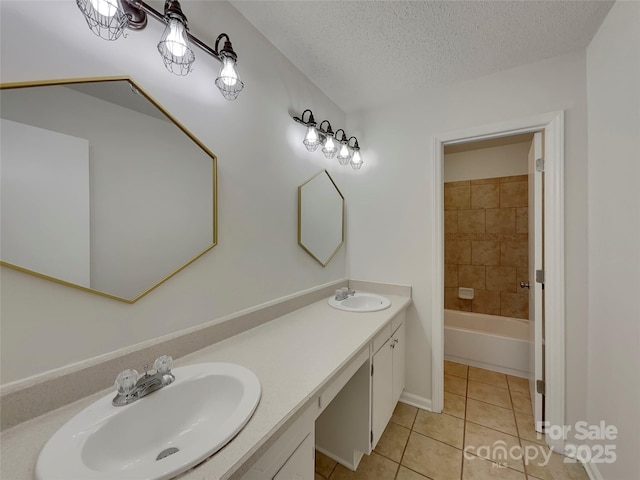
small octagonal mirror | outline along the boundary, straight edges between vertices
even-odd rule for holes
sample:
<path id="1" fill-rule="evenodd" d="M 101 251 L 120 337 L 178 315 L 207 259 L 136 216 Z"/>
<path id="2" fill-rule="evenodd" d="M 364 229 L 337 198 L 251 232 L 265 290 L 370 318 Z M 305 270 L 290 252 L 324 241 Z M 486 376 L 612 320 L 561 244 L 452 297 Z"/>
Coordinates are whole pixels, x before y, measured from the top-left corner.
<path id="1" fill-rule="evenodd" d="M 344 197 L 327 171 L 323 170 L 298 187 L 298 244 L 317 261 L 325 267 L 336 254 L 344 242 Z"/>

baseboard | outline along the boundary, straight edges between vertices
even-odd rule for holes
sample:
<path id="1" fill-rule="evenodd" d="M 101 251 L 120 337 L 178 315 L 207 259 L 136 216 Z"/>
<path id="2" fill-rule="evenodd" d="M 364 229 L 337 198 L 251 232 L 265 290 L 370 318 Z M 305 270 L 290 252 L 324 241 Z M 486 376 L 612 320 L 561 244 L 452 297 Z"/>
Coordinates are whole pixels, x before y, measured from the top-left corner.
<path id="1" fill-rule="evenodd" d="M 600 472 L 597 466 L 597 464 L 590 462 L 583 464 L 583 465 L 588 476 L 590 480 L 604 480 L 603 476 Z"/>
<path id="2" fill-rule="evenodd" d="M 409 405 L 428 411 L 432 411 L 432 403 L 431 399 L 423 397 L 403 391 L 400 397 L 400 401 Z"/>
<path id="3" fill-rule="evenodd" d="M 586 462 L 588 463 L 583 462 L 578 459 L 575 460 L 582 464 L 590 480 L 605 480 L 603 475 L 600 472 L 596 464 L 592 462 Z M 577 458 L 567 454 L 567 445 L 565 445 L 565 455 L 570 458 Z M 569 450 L 575 451 L 575 448 Z"/>

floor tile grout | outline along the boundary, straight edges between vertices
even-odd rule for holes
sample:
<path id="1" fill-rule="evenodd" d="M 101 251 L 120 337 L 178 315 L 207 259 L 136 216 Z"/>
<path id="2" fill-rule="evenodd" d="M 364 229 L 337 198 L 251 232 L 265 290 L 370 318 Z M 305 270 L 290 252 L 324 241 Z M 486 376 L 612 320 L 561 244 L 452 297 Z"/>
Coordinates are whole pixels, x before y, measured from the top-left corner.
<path id="1" fill-rule="evenodd" d="M 446 390 L 450 394 L 464 398 L 463 418 L 444 411 L 439 415 L 445 415 L 462 422 L 462 443 L 460 448 L 432 436 L 420 432 L 415 429 L 420 409 L 406 405 L 415 410 L 410 427 L 393 420 L 389 422 L 410 431 L 402 448 L 402 453 L 397 461 L 374 449 L 372 452 L 395 465 L 395 473 L 392 478 L 398 480 L 401 469 L 406 469 L 429 480 L 433 480 L 419 471 L 404 465 L 405 458 L 410 439 L 415 434 L 429 439 L 438 443 L 454 449 L 462 453 L 460 463 L 460 480 L 464 478 L 465 472 L 465 446 L 467 439 L 467 427 L 470 423 L 500 434 L 516 438 L 518 446 L 522 449 L 524 441 L 538 443 L 522 437 L 521 427 L 518 425 L 517 414 L 532 416 L 531 414 L 515 409 L 513 393 L 528 395 L 521 390 L 521 386 L 516 386 L 517 390 L 512 388 L 508 375 L 496 372 L 504 376 L 509 396 L 509 407 L 504 406 L 469 397 L 469 382 L 473 381 L 487 386 L 506 390 L 503 387 L 469 378 L 470 367 L 467 367 L 467 377 L 452 375 L 457 378 L 465 380 L 465 390 L 464 395 Z M 469 399 L 480 403 L 511 411 L 511 416 L 515 425 L 515 435 L 468 419 Z M 523 471 L 518 470 L 511 465 L 504 466 L 509 470 L 521 474 L 523 480 L 540 480 L 530 474 L 525 462 L 521 459 Z M 319 478 L 329 480 L 336 471 L 337 467 L 337 462 L 327 477 L 323 477 L 318 473 Z M 489 458 L 485 458 L 470 451 L 474 457 L 496 464 Z"/>

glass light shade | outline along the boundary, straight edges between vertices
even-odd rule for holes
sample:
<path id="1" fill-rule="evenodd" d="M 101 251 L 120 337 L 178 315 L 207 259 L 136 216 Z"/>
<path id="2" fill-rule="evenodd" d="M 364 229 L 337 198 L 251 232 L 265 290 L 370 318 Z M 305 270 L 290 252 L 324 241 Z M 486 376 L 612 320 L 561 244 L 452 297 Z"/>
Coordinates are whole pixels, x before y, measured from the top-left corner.
<path id="1" fill-rule="evenodd" d="M 195 55 L 190 46 L 187 34 L 187 30 L 183 22 L 176 18 L 171 18 L 168 23 L 158 45 L 158 49 L 163 59 L 166 68 L 173 73 L 177 75 L 186 75 L 191 71 L 191 67 L 195 59 Z"/>
<path id="2" fill-rule="evenodd" d="M 340 149 L 337 158 L 340 165 L 346 165 L 348 164 L 350 159 L 351 159 L 351 153 L 346 141 L 342 141 Z"/>
<path id="3" fill-rule="evenodd" d="M 129 18 L 125 13 L 121 5 L 119 0 L 76 0 L 76 4 L 82 12 L 89 27 L 93 33 L 102 38 L 108 40 L 115 40 L 119 38 L 128 24 Z"/>
<path id="4" fill-rule="evenodd" d="M 363 163 L 363 161 L 361 157 L 359 149 L 355 149 L 352 158 L 350 162 L 350 164 L 354 170 L 356 170 L 360 169 Z"/>
<path id="5" fill-rule="evenodd" d="M 314 152 L 318 147 L 320 143 L 320 140 L 316 129 L 315 124 L 309 124 L 307 130 L 303 143 L 309 152 Z"/>
<path id="6" fill-rule="evenodd" d="M 332 159 L 337 153 L 338 149 L 334 141 L 333 134 L 327 134 L 325 138 L 324 144 L 322 150 L 323 153 L 327 159 Z"/>
<path id="7" fill-rule="evenodd" d="M 222 64 L 217 78 L 216 79 L 215 83 L 224 97 L 229 100 L 233 100 L 237 98 L 239 92 L 243 89 L 244 85 L 239 76 L 234 58 L 228 56 L 222 55 Z"/>

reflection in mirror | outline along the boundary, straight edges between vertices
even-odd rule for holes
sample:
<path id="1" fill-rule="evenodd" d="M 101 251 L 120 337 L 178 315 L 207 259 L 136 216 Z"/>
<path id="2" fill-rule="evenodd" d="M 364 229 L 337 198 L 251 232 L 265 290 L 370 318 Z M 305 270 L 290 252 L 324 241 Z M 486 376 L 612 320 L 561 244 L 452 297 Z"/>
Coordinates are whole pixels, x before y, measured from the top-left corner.
<path id="1" fill-rule="evenodd" d="M 132 303 L 216 245 L 216 156 L 129 78 L 111 78 L 2 85 L 0 92 L 0 206 L 1 264 L 67 285 Z"/>
<path id="2" fill-rule="evenodd" d="M 306 182 L 298 187 L 298 244 L 323 266 L 326 266 L 338 251 L 344 240 L 344 198 L 327 171 L 323 170 Z"/>

